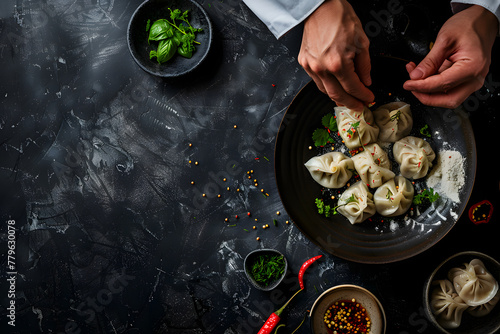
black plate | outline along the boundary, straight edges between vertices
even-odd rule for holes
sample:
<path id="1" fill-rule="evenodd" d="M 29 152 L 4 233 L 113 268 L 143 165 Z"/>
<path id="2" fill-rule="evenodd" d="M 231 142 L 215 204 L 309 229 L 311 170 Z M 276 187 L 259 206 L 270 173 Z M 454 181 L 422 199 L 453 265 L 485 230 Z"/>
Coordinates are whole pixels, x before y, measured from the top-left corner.
<path id="1" fill-rule="evenodd" d="M 127 37 L 130 53 L 137 64 L 144 70 L 149 73 L 157 76 L 169 78 L 181 76 L 189 73 L 199 66 L 208 55 L 212 41 L 212 27 L 210 19 L 204 9 L 196 1 L 190 0 L 147 0 L 138 7 L 132 16 L 128 28 Z M 170 13 L 169 9 L 179 9 L 183 12 L 189 10 L 189 20 L 192 26 L 196 28 L 202 28 L 204 31 L 196 33 L 196 40 L 201 43 L 196 46 L 196 50 L 190 59 L 177 55 L 167 62 L 160 64 L 156 61 L 156 58 L 150 59 L 149 54 L 153 47 L 153 43 L 148 44 L 148 33 L 146 30 L 148 19 L 152 23 L 159 19 L 170 19 Z"/>
<path id="2" fill-rule="evenodd" d="M 372 61 L 372 79 L 375 84 L 371 88 L 379 105 L 399 99 L 411 104 L 415 124 L 414 129 L 426 123 L 430 126 L 434 144 L 438 150 L 443 147 L 460 152 L 464 159 L 465 183 L 461 189 L 458 203 L 443 198 L 436 209 L 431 207 L 419 215 L 407 220 L 402 217 L 380 219 L 351 225 L 345 217 L 338 215 L 326 218 L 317 213 L 315 198 L 320 197 L 321 187 L 313 180 L 303 163 L 320 153 L 314 147 L 311 151 L 308 146 L 313 146 L 312 132 L 321 125 L 322 116 L 332 111 L 335 105 L 332 101 L 319 91 L 313 82 L 308 83 L 295 97 L 284 116 L 276 138 L 275 155 L 275 175 L 280 196 L 284 206 L 291 219 L 303 234 L 330 254 L 352 261 L 366 263 L 385 263 L 398 261 L 415 255 L 429 248 L 446 235 L 463 213 L 473 187 L 476 168 L 476 150 L 474 137 L 471 125 L 465 113 L 461 112 L 423 106 L 409 93 L 402 89 L 402 84 L 407 77 L 404 67 L 405 62 L 395 59 L 380 57 Z"/>

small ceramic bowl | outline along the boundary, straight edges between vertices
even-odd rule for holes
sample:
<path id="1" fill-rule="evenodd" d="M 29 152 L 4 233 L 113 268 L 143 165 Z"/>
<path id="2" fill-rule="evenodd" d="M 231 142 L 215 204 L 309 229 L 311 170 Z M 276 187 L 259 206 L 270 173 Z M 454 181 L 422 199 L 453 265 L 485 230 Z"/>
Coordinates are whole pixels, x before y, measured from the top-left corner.
<path id="1" fill-rule="evenodd" d="M 481 317 L 473 317 L 465 310 L 462 316 L 460 326 L 454 329 L 447 329 L 442 327 L 434 315 L 430 304 L 431 300 L 431 294 L 436 285 L 432 283 L 436 280 L 447 279 L 448 273 L 450 269 L 463 266 L 464 263 L 468 263 L 474 259 L 478 259 L 482 261 L 486 270 L 490 272 L 500 284 L 500 263 L 493 258 L 483 253 L 472 251 L 467 251 L 458 253 L 450 257 L 441 263 L 431 274 L 424 285 L 423 297 L 426 315 L 430 321 L 440 332 L 448 334 L 493 334 L 500 330 L 500 302 L 494 307 L 489 314 Z"/>
<path id="2" fill-rule="evenodd" d="M 248 279 L 255 288 L 265 291 L 269 291 L 277 287 L 281 282 L 285 276 L 288 268 L 288 264 L 286 258 L 283 254 L 276 250 L 272 249 L 259 249 L 251 252 L 245 257 L 244 262 L 245 273 Z M 278 278 L 270 282 L 266 286 L 256 281 L 255 280 L 250 273 L 251 273 L 251 265 L 255 259 L 263 255 L 279 255 L 283 256 L 284 262 L 284 267 L 283 274 Z"/>
<path id="3" fill-rule="evenodd" d="M 212 24 L 206 12 L 203 7 L 193 0 L 146 0 L 136 9 L 131 18 L 128 26 L 127 39 L 130 53 L 135 61 L 142 69 L 151 74 L 156 76 L 168 78 L 178 77 L 190 73 L 200 66 L 207 56 L 209 52 L 212 42 Z M 194 28 L 203 28 L 203 31 L 196 33 L 196 41 L 201 43 L 196 46 L 196 50 L 191 58 L 187 58 L 177 55 L 165 63 L 159 64 L 155 58 L 150 59 L 149 55 L 151 50 L 155 49 L 156 43 L 148 43 L 148 32 L 146 29 L 149 20 L 150 24 L 159 19 L 170 19 L 170 13 L 169 9 L 179 9 L 183 12 L 189 10 L 189 21 Z"/>
<path id="4" fill-rule="evenodd" d="M 386 319 L 385 312 L 381 303 L 370 291 L 362 287 L 354 285 L 347 284 L 345 285 L 339 285 L 331 288 L 322 293 L 316 300 L 313 305 L 310 313 L 311 329 L 314 334 L 327 334 L 331 333 L 324 323 L 324 317 L 328 309 L 337 302 L 346 301 L 351 301 L 355 298 L 355 302 L 360 304 L 366 311 L 371 322 L 371 327 L 370 334 L 384 334 L 386 331 Z"/>

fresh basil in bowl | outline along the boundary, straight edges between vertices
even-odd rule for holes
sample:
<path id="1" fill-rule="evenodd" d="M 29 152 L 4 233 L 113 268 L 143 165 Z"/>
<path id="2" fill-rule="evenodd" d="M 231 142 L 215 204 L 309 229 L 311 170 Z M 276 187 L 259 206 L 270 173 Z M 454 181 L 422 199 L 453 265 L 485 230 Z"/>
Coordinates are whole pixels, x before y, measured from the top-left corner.
<path id="1" fill-rule="evenodd" d="M 208 55 L 212 43 L 212 26 L 209 18 L 203 7 L 193 0 L 147 0 L 136 9 L 130 20 L 127 33 L 127 39 L 130 53 L 135 61 L 142 69 L 151 74 L 162 77 L 178 77 L 191 72 L 201 64 Z"/>

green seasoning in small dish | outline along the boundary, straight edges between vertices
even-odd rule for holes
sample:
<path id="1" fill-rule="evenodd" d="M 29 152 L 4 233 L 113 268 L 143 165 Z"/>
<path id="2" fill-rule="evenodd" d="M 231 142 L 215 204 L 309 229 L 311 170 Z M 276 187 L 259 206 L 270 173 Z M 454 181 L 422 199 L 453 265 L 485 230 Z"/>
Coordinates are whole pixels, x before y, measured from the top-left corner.
<path id="1" fill-rule="evenodd" d="M 245 272 L 248 278 L 256 288 L 268 291 L 276 287 L 284 277 L 287 269 L 287 262 L 285 257 L 278 251 L 271 249 L 261 249 L 249 253 L 245 259 Z"/>

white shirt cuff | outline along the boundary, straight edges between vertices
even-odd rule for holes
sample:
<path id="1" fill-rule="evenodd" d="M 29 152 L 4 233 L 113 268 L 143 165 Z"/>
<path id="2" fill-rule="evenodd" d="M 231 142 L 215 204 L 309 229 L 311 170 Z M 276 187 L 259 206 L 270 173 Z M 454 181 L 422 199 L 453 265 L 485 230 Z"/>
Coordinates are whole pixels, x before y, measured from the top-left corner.
<path id="1" fill-rule="evenodd" d="M 280 38 L 287 32 L 303 21 L 319 7 L 325 0 L 303 0 L 299 1 L 281 0 L 242 0 L 250 9 L 269 29 L 276 38 Z"/>
<path id="2" fill-rule="evenodd" d="M 452 0 L 451 5 L 453 13 L 456 13 L 469 7 L 472 5 L 478 5 L 483 7 L 494 14 L 499 22 L 499 30 L 496 35 L 500 35 L 500 0 Z"/>

